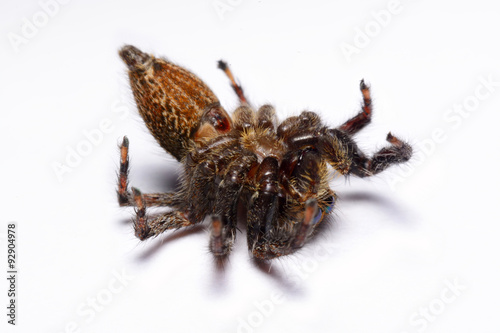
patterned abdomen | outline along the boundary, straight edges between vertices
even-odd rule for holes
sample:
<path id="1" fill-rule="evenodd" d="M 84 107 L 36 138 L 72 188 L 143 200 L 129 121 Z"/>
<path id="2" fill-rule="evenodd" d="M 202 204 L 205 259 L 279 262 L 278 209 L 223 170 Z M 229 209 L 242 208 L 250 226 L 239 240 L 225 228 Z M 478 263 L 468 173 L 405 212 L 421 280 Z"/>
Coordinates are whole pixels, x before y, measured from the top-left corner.
<path id="1" fill-rule="evenodd" d="M 184 157 L 189 149 L 194 144 L 193 137 L 200 124 L 200 118 L 207 107 L 219 103 L 217 98 L 209 88 L 196 76 L 190 72 L 164 59 L 154 57 L 142 52 L 133 46 L 127 45 L 120 50 L 119 54 L 128 67 L 131 86 L 139 112 L 150 131 L 161 146 L 179 161 Z"/>

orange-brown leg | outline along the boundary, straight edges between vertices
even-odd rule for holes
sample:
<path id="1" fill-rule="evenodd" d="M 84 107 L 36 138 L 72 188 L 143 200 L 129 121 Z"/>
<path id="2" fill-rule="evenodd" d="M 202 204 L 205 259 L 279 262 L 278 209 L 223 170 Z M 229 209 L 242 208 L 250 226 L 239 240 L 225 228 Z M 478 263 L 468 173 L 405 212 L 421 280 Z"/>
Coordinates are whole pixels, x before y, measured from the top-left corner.
<path id="1" fill-rule="evenodd" d="M 124 137 L 120 148 L 120 165 L 118 179 L 118 201 L 120 206 L 134 206 L 136 205 L 133 194 L 128 189 L 129 158 L 128 154 L 129 146 L 129 141 L 127 137 Z M 151 193 L 142 195 L 144 202 L 146 206 L 169 206 L 173 205 L 176 193 Z"/>
<path id="2" fill-rule="evenodd" d="M 235 79 L 229 67 L 225 61 L 219 59 L 218 64 L 218 68 L 224 71 L 224 72 L 230 80 L 231 81 L 231 85 L 233 89 L 237 95 L 239 99 L 241 104 L 249 104 L 245 96 L 244 95 L 243 89 L 241 85 L 237 84 Z"/>
<path id="3" fill-rule="evenodd" d="M 347 121 L 338 128 L 350 135 L 352 135 L 356 133 L 368 124 L 370 123 L 372 114 L 372 102 L 370 94 L 370 90 L 369 86 L 365 84 L 364 80 L 360 80 L 360 88 L 363 98 L 363 103 L 362 110 L 355 116 Z"/>

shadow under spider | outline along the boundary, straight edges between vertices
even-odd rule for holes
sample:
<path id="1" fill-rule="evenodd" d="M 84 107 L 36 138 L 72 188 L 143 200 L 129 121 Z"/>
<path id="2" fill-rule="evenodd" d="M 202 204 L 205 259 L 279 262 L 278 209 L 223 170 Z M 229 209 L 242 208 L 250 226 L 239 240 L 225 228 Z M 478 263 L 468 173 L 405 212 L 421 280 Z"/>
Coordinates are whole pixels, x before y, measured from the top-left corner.
<path id="1" fill-rule="evenodd" d="M 401 207 L 401 205 L 387 197 L 369 192 L 359 191 L 354 192 L 339 193 L 339 201 L 352 202 L 361 202 L 370 203 L 387 211 L 387 214 L 391 216 L 396 220 L 406 224 L 409 224 L 413 222 L 411 216 L 407 210 Z"/>
<path id="2" fill-rule="evenodd" d="M 395 201 L 387 197 L 369 192 L 357 191 L 355 192 L 339 193 L 339 201 L 350 202 L 361 202 L 370 203 L 380 207 L 387 211 L 390 215 L 395 216 L 398 221 L 412 222 L 407 212 L 398 205 Z M 287 294 L 301 294 L 301 288 L 285 275 L 285 271 L 276 266 L 282 258 L 267 261 L 251 258 L 252 265 L 265 275 L 276 282 Z M 137 260 L 146 260 L 150 258 L 166 245 L 176 240 L 206 231 L 206 226 L 203 224 L 198 224 L 193 226 L 173 231 L 166 235 L 160 238 L 151 240 L 156 242 L 139 256 Z M 216 290 L 223 291 L 227 283 L 226 276 L 226 271 L 229 265 L 230 255 L 222 257 L 214 257 L 213 268 L 214 266 L 214 286 Z M 319 232 L 311 239 L 308 245 L 312 245 L 320 238 L 324 238 L 331 234 L 332 228 L 336 228 L 338 221 L 335 215 L 325 220 L 321 226 L 323 230 L 318 229 Z M 163 184 L 171 188 L 177 183 L 177 178 L 173 177 L 161 177 L 163 180 Z M 241 230 L 246 230 L 246 226 L 244 222 L 239 222 L 238 235 L 237 239 L 246 239 L 246 232 Z M 126 219 L 122 223 L 130 223 L 131 219 Z M 325 233 L 321 231 L 330 230 L 330 232 Z"/>
<path id="3" fill-rule="evenodd" d="M 137 260 L 146 260 L 150 258 L 160 250 L 161 248 L 178 239 L 200 233 L 205 231 L 206 227 L 202 224 L 198 224 L 193 226 L 173 231 L 165 236 L 155 239 L 151 239 L 156 243 L 149 248 L 140 255 L 138 256 Z"/>
<path id="4" fill-rule="evenodd" d="M 273 261 L 265 260 L 261 260 L 252 258 L 252 262 L 253 266 L 257 268 L 261 272 L 276 282 L 279 286 L 281 288 L 289 295 L 293 294 L 296 295 L 300 294 L 302 290 L 299 285 L 295 284 L 283 274 L 284 272 L 280 270 L 275 267 L 278 262 L 281 258 L 274 259 Z"/>

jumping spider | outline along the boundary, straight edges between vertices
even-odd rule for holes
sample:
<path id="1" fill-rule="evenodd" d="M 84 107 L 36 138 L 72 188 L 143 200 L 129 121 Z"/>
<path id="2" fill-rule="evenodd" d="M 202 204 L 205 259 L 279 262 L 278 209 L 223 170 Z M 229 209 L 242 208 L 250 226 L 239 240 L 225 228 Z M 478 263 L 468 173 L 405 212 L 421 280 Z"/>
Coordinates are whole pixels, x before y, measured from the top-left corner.
<path id="1" fill-rule="evenodd" d="M 208 86 L 191 72 L 168 61 L 142 52 L 134 46 L 123 46 L 119 54 L 128 67 L 131 86 L 139 112 L 154 137 L 163 148 L 184 165 L 180 188 L 176 192 L 144 194 L 135 188 L 128 190 L 128 157 L 129 141 L 125 136 L 122 143 L 118 190 L 119 206 L 135 206 L 137 215 L 134 221 L 135 235 L 141 240 L 156 236 L 167 230 L 194 225 L 209 217 L 211 228 L 209 248 L 216 257 L 222 258 L 230 253 L 235 239 L 237 221 L 246 221 L 248 247 L 252 257 L 259 259 L 270 259 L 290 254 L 301 248 L 311 237 L 317 227 L 333 209 L 337 195 L 329 187 L 328 164 L 341 175 L 372 176 L 392 165 L 408 161 L 412 153 L 411 146 L 389 133 L 386 140 L 391 144 L 369 158 L 359 148 L 351 137 L 370 122 L 372 110 L 369 88 L 362 79 L 359 86 L 363 97 L 362 111 L 342 125 L 332 129 L 324 125 L 316 113 L 307 111 L 278 123 L 274 108 L 266 104 L 255 111 L 247 102 L 241 86 L 237 84 L 225 62 L 219 61 L 218 65 L 228 77 L 241 103 L 230 118 Z M 151 218 L 146 215 L 146 206 L 170 206 L 173 210 Z"/>

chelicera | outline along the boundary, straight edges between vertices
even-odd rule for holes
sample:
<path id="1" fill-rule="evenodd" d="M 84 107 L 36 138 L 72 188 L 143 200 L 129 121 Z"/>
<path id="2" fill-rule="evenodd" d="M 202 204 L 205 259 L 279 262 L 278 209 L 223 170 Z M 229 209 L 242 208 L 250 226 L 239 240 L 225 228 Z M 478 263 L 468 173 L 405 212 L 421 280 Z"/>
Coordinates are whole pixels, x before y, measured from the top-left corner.
<path id="1" fill-rule="evenodd" d="M 333 210 L 337 196 L 329 186 L 331 169 L 344 176 L 368 177 L 379 173 L 392 165 L 408 161 L 412 153 L 411 146 L 389 133 L 387 137 L 388 145 L 369 157 L 358 148 L 353 136 L 371 121 L 372 109 L 369 86 L 361 79 L 360 85 L 363 101 L 360 112 L 337 128 L 328 128 L 316 113 L 307 111 L 279 122 L 272 105 L 265 105 L 255 110 L 250 105 L 225 62 L 220 61 L 219 66 L 228 76 L 241 104 L 230 116 L 207 85 L 191 72 L 165 59 L 146 54 L 133 46 L 125 46 L 118 52 L 128 67 L 130 82 L 138 109 L 148 128 L 159 144 L 183 165 L 179 189 L 173 192 L 145 194 L 133 187 L 128 190 L 129 141 L 125 136 L 122 143 L 118 191 L 118 198 L 120 206 L 133 206 L 137 210 L 134 221 L 135 235 L 142 240 L 156 236 L 168 230 L 194 225 L 208 219 L 210 224 L 209 250 L 220 259 L 230 254 L 236 237 L 237 223 L 245 223 L 248 247 L 252 257 L 259 259 L 270 259 L 290 254 L 301 248 L 314 234 L 318 227 Z M 145 209 L 152 206 L 167 206 L 172 209 L 160 215 L 148 216 Z"/>

